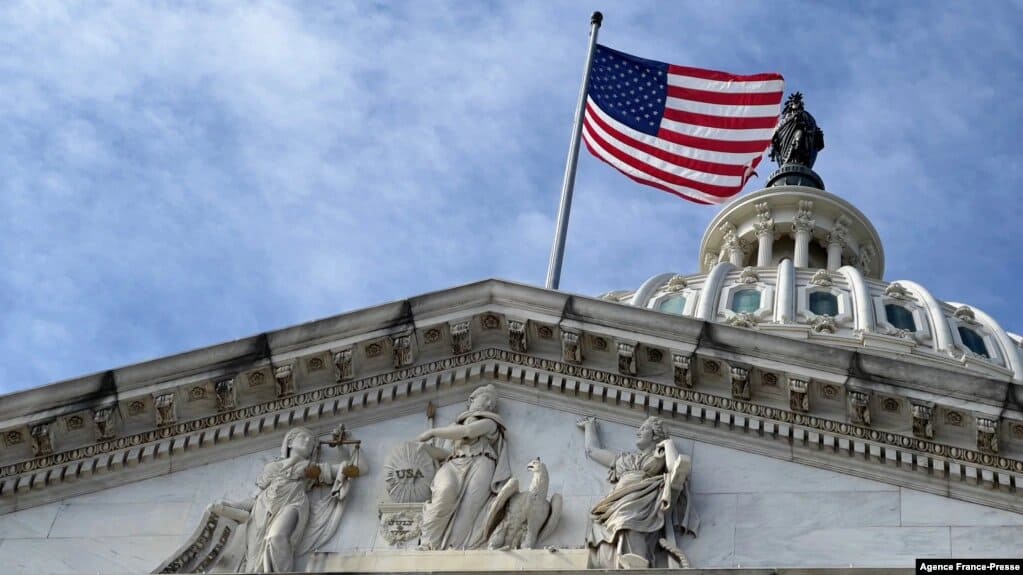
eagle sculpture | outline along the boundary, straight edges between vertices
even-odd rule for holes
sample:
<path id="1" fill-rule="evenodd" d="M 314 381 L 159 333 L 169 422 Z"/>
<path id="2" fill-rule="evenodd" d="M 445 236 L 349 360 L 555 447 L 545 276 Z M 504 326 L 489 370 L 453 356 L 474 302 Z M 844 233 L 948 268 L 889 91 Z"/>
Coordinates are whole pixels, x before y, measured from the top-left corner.
<path id="1" fill-rule="evenodd" d="M 488 511 L 485 522 L 485 532 L 488 536 L 488 549 L 533 549 L 554 531 L 560 519 L 562 508 L 562 496 L 554 493 L 548 501 L 549 475 L 546 467 L 537 456 L 525 468 L 531 472 L 531 480 L 527 490 L 520 492 L 517 479 L 513 477 L 502 487 Z"/>

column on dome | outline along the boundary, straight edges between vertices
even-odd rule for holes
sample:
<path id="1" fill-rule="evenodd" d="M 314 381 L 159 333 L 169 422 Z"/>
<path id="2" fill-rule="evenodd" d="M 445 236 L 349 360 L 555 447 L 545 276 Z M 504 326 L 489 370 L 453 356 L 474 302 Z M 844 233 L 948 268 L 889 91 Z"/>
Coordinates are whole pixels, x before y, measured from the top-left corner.
<path id="1" fill-rule="evenodd" d="M 757 219 L 753 226 L 758 241 L 757 266 L 762 267 L 770 266 L 771 261 L 774 236 L 774 221 L 772 217 L 767 202 L 756 203 Z"/>
<path id="2" fill-rule="evenodd" d="M 827 271 L 836 271 L 841 265 L 841 260 L 842 252 L 847 242 L 848 228 L 848 219 L 845 215 L 841 215 L 836 219 L 834 227 L 827 237 Z"/>
<path id="3" fill-rule="evenodd" d="M 809 200 L 801 200 L 799 203 L 799 210 L 792 224 L 795 242 L 794 253 L 794 265 L 798 268 L 803 268 L 808 267 L 809 251 L 809 245 L 815 222 L 812 214 L 813 202 Z"/>
<path id="4" fill-rule="evenodd" d="M 736 227 L 730 222 L 721 223 L 720 229 L 725 234 L 722 241 L 723 253 L 728 258 L 721 261 L 727 261 L 737 267 L 743 267 L 744 263 L 744 242 L 737 235 Z"/>

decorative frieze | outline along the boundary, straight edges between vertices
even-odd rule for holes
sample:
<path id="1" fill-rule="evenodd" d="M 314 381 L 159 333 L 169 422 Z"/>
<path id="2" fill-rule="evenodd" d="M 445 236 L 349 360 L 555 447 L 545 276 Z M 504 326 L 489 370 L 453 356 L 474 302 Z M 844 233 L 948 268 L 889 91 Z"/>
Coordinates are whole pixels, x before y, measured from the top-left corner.
<path id="1" fill-rule="evenodd" d="M 862 391 L 854 391 L 850 390 L 848 393 L 848 411 L 850 420 L 853 424 L 871 426 L 870 403 L 870 394 Z"/>
<path id="2" fill-rule="evenodd" d="M 977 418 L 977 449 L 984 453 L 997 454 L 999 450 L 998 433 L 997 434 L 998 424 L 998 420 L 983 418 Z"/>
<path id="3" fill-rule="evenodd" d="M 881 402 L 881 406 L 884 411 L 891 413 L 898 413 L 900 410 L 900 402 L 894 398 L 890 397 L 885 397 Z"/>
<path id="4" fill-rule="evenodd" d="M 437 327 L 433 327 L 426 330 L 423 334 L 423 340 L 425 344 L 433 344 L 437 343 L 441 340 L 442 336 L 441 330 Z"/>
<path id="5" fill-rule="evenodd" d="M 674 376 L 673 380 L 675 385 L 680 387 L 693 388 L 693 382 L 692 373 L 690 368 L 691 362 L 691 357 L 687 355 L 679 353 L 672 354 L 672 359 L 674 370 Z"/>
<path id="6" fill-rule="evenodd" d="M 618 370 L 622 375 L 636 375 L 637 371 L 637 362 L 635 356 L 635 351 L 638 343 L 632 341 L 618 341 L 617 346 Z"/>
<path id="7" fill-rule="evenodd" d="M 424 450 L 421 444 L 413 441 L 400 444 L 392 448 L 383 467 L 385 488 L 391 502 L 401 504 L 420 504 L 430 499 L 431 491 L 430 486 L 436 470 L 435 462 Z"/>
<path id="8" fill-rule="evenodd" d="M 978 324 L 973 310 L 969 306 L 961 305 L 953 313 L 954 317 L 964 323 L 972 325 Z"/>
<path id="9" fill-rule="evenodd" d="M 834 285 L 834 274 L 825 269 L 820 269 L 809 279 L 809 284 L 824 287 L 830 287 Z"/>
<path id="10" fill-rule="evenodd" d="M 349 347 L 333 352 L 332 356 L 335 369 L 335 381 L 338 382 L 346 381 L 354 378 L 353 357 L 353 348 Z"/>
<path id="11" fill-rule="evenodd" d="M 452 342 L 452 353 L 456 355 L 467 353 L 472 350 L 472 343 L 470 325 L 470 320 L 454 322 L 449 324 Z"/>
<path id="12" fill-rule="evenodd" d="M 582 350 L 579 343 L 580 337 L 580 333 L 563 329 L 561 330 L 562 351 L 562 359 L 568 363 L 577 364 L 582 364 Z"/>
<path id="13" fill-rule="evenodd" d="M 411 334 L 399 334 L 391 337 L 392 347 L 392 355 L 393 365 L 396 369 L 408 366 L 414 364 L 414 353 L 412 347 L 412 338 Z"/>
<path id="14" fill-rule="evenodd" d="M 265 374 L 261 371 L 255 371 L 248 374 L 247 379 L 250 387 L 258 387 L 264 384 L 266 380 Z"/>
<path id="15" fill-rule="evenodd" d="M 932 439 L 934 434 L 932 418 L 933 412 L 933 404 L 911 403 L 912 423 L 912 429 L 914 436 L 927 439 Z"/>
<path id="16" fill-rule="evenodd" d="M 907 288 L 896 282 L 888 285 L 885 289 L 883 296 L 898 300 L 908 300 L 912 299 L 912 296 Z"/>
<path id="17" fill-rule="evenodd" d="M 30 433 L 32 440 L 32 449 L 35 457 L 42 457 L 53 453 L 53 445 L 51 431 L 49 422 L 33 425 L 30 429 Z"/>
<path id="18" fill-rule="evenodd" d="M 808 380 L 792 378 L 788 378 L 789 390 L 789 399 L 790 409 L 797 412 L 805 413 L 809 412 L 809 405 Z"/>
<path id="19" fill-rule="evenodd" d="M 956 427 L 961 427 L 963 424 L 963 417 L 961 413 L 956 411 L 949 411 L 945 413 L 945 424 Z"/>
<path id="20" fill-rule="evenodd" d="M 5 441 L 8 446 L 12 446 L 20 444 L 23 440 L 21 432 L 16 430 L 12 430 L 4 434 Z"/>
<path id="21" fill-rule="evenodd" d="M 682 291 L 687 285 L 687 281 L 683 276 L 676 274 L 671 277 L 668 281 L 661 289 L 662 293 L 676 293 Z"/>
<path id="22" fill-rule="evenodd" d="M 527 353 L 528 347 L 526 328 L 526 322 L 518 320 L 508 320 L 509 347 L 514 351 L 520 353 Z"/>
<path id="23" fill-rule="evenodd" d="M 754 314 L 746 312 L 741 312 L 739 313 L 735 313 L 727 318 L 726 323 L 729 325 L 736 327 L 751 328 L 755 328 L 759 320 Z"/>
<path id="24" fill-rule="evenodd" d="M 65 426 L 68 431 L 76 431 L 80 429 L 84 426 L 84 420 L 82 416 L 78 415 L 74 415 L 65 419 Z"/>
<path id="25" fill-rule="evenodd" d="M 294 379 L 293 364 L 286 364 L 280 366 L 275 369 L 274 374 L 277 396 L 279 398 L 294 395 L 296 392 L 296 387 Z"/>
<path id="26" fill-rule="evenodd" d="M 392 547 L 409 547 L 417 543 L 422 531 L 423 503 L 398 504 L 392 503 L 390 504 L 381 504 L 378 512 L 380 521 L 379 532 L 382 538 Z"/>
<path id="27" fill-rule="evenodd" d="M 751 397 L 749 374 L 749 369 L 745 367 L 733 366 L 730 368 L 731 382 L 731 393 L 733 398 L 748 401 Z"/>
<path id="28" fill-rule="evenodd" d="M 738 283 L 750 285 L 758 283 L 760 280 L 759 276 L 756 271 L 752 266 L 746 266 L 740 273 Z"/>
<path id="29" fill-rule="evenodd" d="M 837 323 L 834 317 L 829 315 L 817 315 L 810 319 L 808 323 L 814 333 L 825 333 L 834 334 L 837 330 Z"/>
<path id="30" fill-rule="evenodd" d="M 856 445 L 868 450 L 881 449 L 881 453 L 927 454 L 931 458 L 947 459 L 957 469 L 968 469 L 965 474 L 949 476 L 966 482 L 970 474 L 993 473 L 995 480 L 992 502 L 1005 495 L 1002 486 L 1015 485 L 1014 475 L 1023 474 L 1023 461 L 958 445 L 934 442 L 897 433 L 867 428 L 827 418 L 729 398 L 648 380 L 498 349 L 484 349 L 468 354 L 425 363 L 393 372 L 366 377 L 357 381 L 317 388 L 292 397 L 251 405 L 213 416 L 181 422 L 169 428 L 153 429 L 31 460 L 27 460 L 0 467 L 0 477 L 20 476 L 14 482 L 35 482 L 42 475 L 58 477 L 49 470 L 51 466 L 108 457 L 114 453 L 126 453 L 135 446 L 150 444 L 138 462 L 143 463 L 180 437 L 205 429 L 224 426 L 228 437 L 239 437 L 235 430 L 249 427 L 254 418 L 272 419 L 298 417 L 319 405 L 338 405 L 332 398 L 351 393 L 366 395 L 410 379 L 472 365 L 481 365 L 481 373 L 499 373 L 498 366 L 509 364 L 556 374 L 544 393 L 578 394 L 576 388 L 569 385 L 573 378 L 656 396 L 667 412 L 685 415 L 684 425 L 699 425 L 709 422 L 743 433 L 755 428 L 765 430 L 762 439 L 790 440 L 803 437 L 806 428 L 825 435 L 823 443 L 812 444 L 822 449 L 846 438 L 850 446 Z M 347 402 L 352 410 L 368 407 L 357 395 Z M 511 385 L 532 385 L 533 378 L 505 379 Z M 202 449 L 207 443 L 184 443 L 186 449 Z M 73 480 L 77 476 L 69 472 L 66 480 L 62 472 L 56 482 Z M 719 415 L 704 419 L 707 407 Z M 838 451 L 852 453 L 853 446 Z M 595 394 L 590 400 L 602 401 Z M 971 492 L 975 496 L 985 498 L 983 494 Z"/>
<path id="31" fill-rule="evenodd" d="M 154 402 L 156 422 L 157 427 L 169 426 L 177 423 L 177 419 L 175 397 L 175 393 L 166 393 L 154 397 Z"/>
<path id="32" fill-rule="evenodd" d="M 95 432 L 96 440 L 105 440 L 112 439 L 115 434 L 115 423 L 114 418 L 115 410 L 113 406 L 107 406 L 95 410 L 93 414 L 93 421 Z"/>
<path id="33" fill-rule="evenodd" d="M 216 398 L 217 409 L 219 412 L 235 409 L 237 404 L 236 400 L 235 377 L 230 377 L 221 379 L 215 382 L 214 387 Z"/>

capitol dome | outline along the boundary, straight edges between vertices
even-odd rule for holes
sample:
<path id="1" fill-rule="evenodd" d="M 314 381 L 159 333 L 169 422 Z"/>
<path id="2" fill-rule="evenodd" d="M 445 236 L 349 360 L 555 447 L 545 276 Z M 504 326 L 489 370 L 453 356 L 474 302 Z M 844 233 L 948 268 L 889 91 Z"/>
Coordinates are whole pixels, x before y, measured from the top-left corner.
<path id="1" fill-rule="evenodd" d="M 689 274 L 670 272 L 653 276 L 635 290 L 617 290 L 602 297 L 628 305 L 844 348 L 868 348 L 875 353 L 893 355 L 912 362 L 967 370 L 983 377 L 1023 384 L 1023 337 L 1004 331 L 990 315 L 972 305 L 939 301 L 923 286 L 910 280 L 884 280 L 885 257 L 881 238 L 865 214 L 843 199 L 824 190 L 822 179 L 805 164 L 786 163 L 769 178 L 767 187 L 729 202 L 711 221 L 703 236 L 699 251 L 699 272 Z"/>

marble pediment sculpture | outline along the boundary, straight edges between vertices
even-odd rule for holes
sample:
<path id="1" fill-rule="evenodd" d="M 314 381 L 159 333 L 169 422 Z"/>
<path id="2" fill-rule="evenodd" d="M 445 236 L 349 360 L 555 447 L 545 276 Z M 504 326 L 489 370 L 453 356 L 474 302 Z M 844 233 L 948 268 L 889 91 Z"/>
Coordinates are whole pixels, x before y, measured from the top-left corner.
<path id="1" fill-rule="evenodd" d="M 577 424 L 584 430 L 586 454 L 589 458 L 608 468 L 608 479 L 615 487 L 591 509 L 589 526 L 586 532 L 586 545 L 589 552 L 588 567 L 605 569 L 660 568 L 689 568 L 689 561 L 678 546 L 678 539 L 689 533 L 696 535 L 700 520 L 692 504 L 688 480 L 692 465 L 692 458 L 679 452 L 665 430 L 663 419 L 650 416 L 637 430 L 636 452 L 616 452 L 602 448 L 599 439 L 595 417 L 585 417 Z"/>
<path id="2" fill-rule="evenodd" d="M 209 505 L 198 529 L 180 550 L 157 569 L 157 573 L 220 572 L 274 573 L 293 571 L 295 556 L 307 554 L 327 542 L 336 532 L 344 510 L 344 504 L 352 479 L 366 473 L 366 466 L 360 455 L 360 441 L 348 439 L 344 427 L 339 425 L 330 441 L 319 441 L 313 432 L 303 426 L 289 430 L 282 441 L 280 457 L 266 465 L 255 482 L 258 491 L 252 497 L 235 502 L 223 501 Z M 337 449 L 337 463 L 317 461 L 321 444 Z M 313 501 L 308 493 L 318 486 L 330 486 L 329 491 Z"/>
<path id="3" fill-rule="evenodd" d="M 423 507 L 421 550 L 474 549 L 483 547 L 486 542 L 482 518 L 487 506 L 492 504 L 501 489 L 512 477 L 506 446 L 506 425 L 497 413 L 497 393 L 494 385 L 486 385 L 476 389 L 469 397 L 467 410 L 461 413 L 452 424 L 428 430 L 417 437 L 427 453 L 437 461 L 439 465 L 431 485 L 431 498 Z M 450 450 L 428 442 L 435 439 L 450 440 Z"/>
<path id="4" fill-rule="evenodd" d="M 520 491 L 517 479 L 513 478 L 507 482 L 498 495 L 485 520 L 485 531 L 489 534 L 487 543 L 488 549 L 532 549 L 552 534 L 559 524 L 563 502 L 561 494 L 556 492 L 548 500 L 548 493 L 550 481 L 546 465 L 537 457 L 529 462 L 526 467 L 530 474 L 530 481 L 526 491 Z"/>

